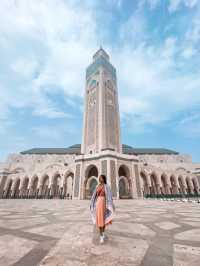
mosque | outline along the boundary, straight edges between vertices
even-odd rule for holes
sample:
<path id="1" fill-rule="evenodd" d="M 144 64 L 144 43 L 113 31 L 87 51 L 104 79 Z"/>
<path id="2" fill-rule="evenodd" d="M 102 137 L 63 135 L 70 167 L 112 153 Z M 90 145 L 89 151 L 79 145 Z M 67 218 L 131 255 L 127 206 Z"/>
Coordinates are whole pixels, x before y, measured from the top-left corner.
<path id="1" fill-rule="evenodd" d="M 191 157 L 172 150 L 161 148 L 135 148 L 121 143 L 120 130 L 120 125 L 116 69 L 110 62 L 109 55 L 101 48 L 94 54 L 92 63 L 86 68 L 85 105 L 82 140 L 82 144 L 76 144 L 66 148 L 36 148 L 9 155 L 6 161 L 0 164 L 0 198 L 60 198 L 89 199 L 98 181 L 99 174 L 106 174 L 114 199 L 131 199 L 140 198 L 146 195 L 171 194 L 195 194 L 200 193 L 200 163 L 193 163 Z"/>

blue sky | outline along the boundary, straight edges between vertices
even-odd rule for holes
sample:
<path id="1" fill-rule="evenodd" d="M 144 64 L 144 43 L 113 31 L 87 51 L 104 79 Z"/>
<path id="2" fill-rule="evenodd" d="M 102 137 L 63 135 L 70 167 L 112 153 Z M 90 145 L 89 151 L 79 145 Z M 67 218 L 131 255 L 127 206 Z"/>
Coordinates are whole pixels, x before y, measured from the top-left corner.
<path id="1" fill-rule="evenodd" d="M 122 142 L 137 147 L 162 147 L 176 150 L 185 154 L 191 154 L 194 161 L 200 161 L 200 0 L 108 0 L 102 1 L 88 0 L 84 1 L 50 0 L 37 1 L 15 0 L 0 0 L 0 161 L 5 160 L 8 154 L 21 151 L 35 147 L 65 147 L 77 143 L 81 143 L 82 123 L 84 104 L 85 69 L 90 63 L 93 55 L 101 44 L 110 55 L 111 61 L 117 70 L 122 138 Z"/>

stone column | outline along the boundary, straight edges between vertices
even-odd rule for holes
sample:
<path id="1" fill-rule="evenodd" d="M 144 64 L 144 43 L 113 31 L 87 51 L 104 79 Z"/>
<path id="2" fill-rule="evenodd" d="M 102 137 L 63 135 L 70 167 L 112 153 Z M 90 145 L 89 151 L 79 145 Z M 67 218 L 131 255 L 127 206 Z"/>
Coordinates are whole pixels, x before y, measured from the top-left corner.
<path id="1" fill-rule="evenodd" d="M 172 194 L 170 192 L 170 188 L 169 184 L 166 184 L 165 188 L 166 192 L 166 194 Z"/>
<path id="2" fill-rule="evenodd" d="M 109 160 L 109 162 L 110 168 L 109 166 L 110 174 L 110 182 L 113 198 L 115 198 L 115 199 L 119 197 L 119 188 L 117 191 L 117 181 L 118 177 L 117 179 L 118 176 L 116 167 L 116 163 L 115 160 L 111 159 L 113 160 Z"/>
<path id="3" fill-rule="evenodd" d="M 39 189 L 38 196 L 42 196 L 42 193 L 43 187 L 41 183 L 39 186 Z"/>
<path id="4" fill-rule="evenodd" d="M 55 188 L 54 184 L 50 184 L 50 196 L 52 197 L 53 196 L 54 197 L 56 192 L 56 188 Z"/>
<path id="5" fill-rule="evenodd" d="M 156 184 L 156 192 L 159 196 L 161 193 L 161 191 L 160 184 Z"/>
<path id="6" fill-rule="evenodd" d="M 23 178 L 21 182 L 20 181 L 19 192 L 19 197 L 22 197 L 23 195 L 24 190 L 23 187 Z"/>
<path id="7" fill-rule="evenodd" d="M 138 198 L 142 197 L 141 187 L 140 180 L 138 165 L 139 164 L 134 164 L 134 169 L 135 183 L 137 195 L 137 197 L 140 197 Z"/>
<path id="8" fill-rule="evenodd" d="M 0 181 L 1 179 L 0 184 L 0 198 L 4 197 L 3 196 L 3 193 L 5 188 L 6 182 L 8 178 L 9 177 L 5 174 L 2 174 L 1 177 Z"/>
<path id="9" fill-rule="evenodd" d="M 147 190 L 147 194 L 150 194 L 150 185 L 148 183 L 146 186 Z"/>
<path id="10" fill-rule="evenodd" d="M 150 194 L 150 187 L 149 189 L 150 185 L 147 183 L 145 184 L 144 185 L 144 197 L 146 194 Z"/>
<path id="11" fill-rule="evenodd" d="M 81 163 L 77 163 L 76 165 L 74 179 L 73 195 L 74 200 L 75 199 L 79 199 L 80 197 L 80 189 L 81 173 Z"/>
<path id="12" fill-rule="evenodd" d="M 178 194 L 178 187 L 176 183 L 174 186 L 174 194 Z"/>

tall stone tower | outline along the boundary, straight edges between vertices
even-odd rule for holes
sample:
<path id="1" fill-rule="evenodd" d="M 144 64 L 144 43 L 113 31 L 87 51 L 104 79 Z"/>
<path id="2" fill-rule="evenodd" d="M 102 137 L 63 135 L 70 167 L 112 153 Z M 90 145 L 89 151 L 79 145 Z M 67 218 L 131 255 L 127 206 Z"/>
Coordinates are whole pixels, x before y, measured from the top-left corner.
<path id="1" fill-rule="evenodd" d="M 101 48 L 93 55 L 93 61 L 88 67 L 86 71 L 85 103 L 84 121 L 83 134 L 82 144 L 82 148 L 81 152 L 84 154 L 91 154 L 98 153 L 105 150 L 112 150 L 117 152 L 121 152 L 120 129 L 119 109 L 118 100 L 118 95 L 116 74 L 116 70 L 109 61 L 109 55 Z"/>

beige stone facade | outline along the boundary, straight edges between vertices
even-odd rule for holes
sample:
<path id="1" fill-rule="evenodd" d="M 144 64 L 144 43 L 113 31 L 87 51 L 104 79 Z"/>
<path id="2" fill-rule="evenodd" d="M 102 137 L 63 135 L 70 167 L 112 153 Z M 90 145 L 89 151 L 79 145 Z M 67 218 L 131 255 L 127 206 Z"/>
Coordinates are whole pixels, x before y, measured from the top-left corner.
<path id="1" fill-rule="evenodd" d="M 138 198 L 142 197 L 146 194 L 195 194 L 200 193 L 200 164 L 194 163 L 189 155 L 184 155 L 170 150 L 162 149 L 135 149 L 129 146 L 121 144 L 120 133 L 120 127 L 116 71 L 109 60 L 109 55 L 101 48 L 93 57 L 93 63 L 87 68 L 86 75 L 85 102 L 84 123 L 82 145 L 75 145 L 65 149 L 34 149 L 23 152 L 19 154 L 13 154 L 9 155 L 5 163 L 0 164 L 0 198 L 17 198 L 21 197 L 30 198 L 54 198 L 58 197 L 63 198 L 85 199 L 90 198 L 93 190 L 97 184 L 99 174 L 105 174 L 111 187 L 114 198 Z"/>

